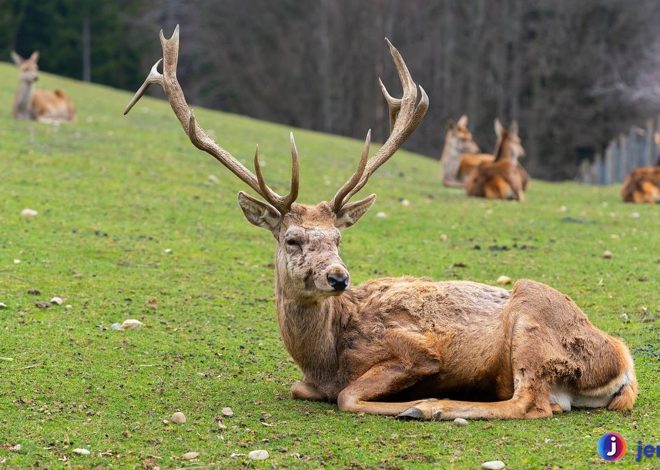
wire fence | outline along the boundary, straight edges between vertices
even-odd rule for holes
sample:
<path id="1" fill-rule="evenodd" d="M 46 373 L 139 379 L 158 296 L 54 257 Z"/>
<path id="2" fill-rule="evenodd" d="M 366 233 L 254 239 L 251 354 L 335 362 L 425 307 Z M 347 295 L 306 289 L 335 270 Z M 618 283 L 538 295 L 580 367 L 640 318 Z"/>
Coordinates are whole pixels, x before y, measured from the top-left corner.
<path id="1" fill-rule="evenodd" d="M 599 153 L 593 161 L 583 161 L 578 171 L 577 181 L 582 183 L 604 185 L 623 182 L 627 174 L 634 169 L 641 166 L 653 166 L 660 149 L 660 119 L 648 119 L 645 128 L 635 127 L 631 128 L 627 134 L 622 134 L 617 138 L 613 139 L 607 146 L 604 154 Z"/>

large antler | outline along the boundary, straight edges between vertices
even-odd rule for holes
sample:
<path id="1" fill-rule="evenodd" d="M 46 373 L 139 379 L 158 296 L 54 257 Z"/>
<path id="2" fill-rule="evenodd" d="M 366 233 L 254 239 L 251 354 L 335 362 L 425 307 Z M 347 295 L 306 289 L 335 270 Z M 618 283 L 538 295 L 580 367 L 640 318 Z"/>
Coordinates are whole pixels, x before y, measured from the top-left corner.
<path id="1" fill-rule="evenodd" d="M 388 92 L 381 79 L 379 79 L 381 90 L 388 105 L 390 120 L 390 134 L 388 138 L 376 154 L 367 160 L 370 140 L 370 130 L 367 136 L 357 171 L 339 190 L 330 204 L 336 213 L 366 184 L 370 176 L 396 152 L 406 140 L 419 125 L 425 115 L 429 105 L 428 97 L 423 88 L 419 86 L 421 97 L 417 102 L 417 87 L 401 55 L 386 37 L 385 41 L 388 46 L 397 70 L 403 89 L 403 94 L 401 98 L 394 98 Z"/>
<path id="2" fill-rule="evenodd" d="M 159 34 L 164 57 L 156 62 L 142 85 L 131 100 L 124 111 L 125 116 L 144 94 L 150 85 L 156 84 L 161 86 L 174 112 L 193 145 L 211 155 L 260 195 L 283 215 L 287 213 L 298 195 L 299 175 L 298 155 L 292 133 L 290 135 L 292 162 L 292 172 L 290 192 L 287 196 L 281 196 L 274 192 L 265 182 L 262 175 L 257 148 L 254 159 L 256 176 L 228 152 L 209 137 L 205 130 L 198 125 L 192 112 L 187 103 L 183 92 L 176 76 L 179 48 L 179 26 L 177 25 L 170 39 L 165 39 L 162 29 Z M 158 66 L 163 62 L 163 73 L 158 72 Z"/>

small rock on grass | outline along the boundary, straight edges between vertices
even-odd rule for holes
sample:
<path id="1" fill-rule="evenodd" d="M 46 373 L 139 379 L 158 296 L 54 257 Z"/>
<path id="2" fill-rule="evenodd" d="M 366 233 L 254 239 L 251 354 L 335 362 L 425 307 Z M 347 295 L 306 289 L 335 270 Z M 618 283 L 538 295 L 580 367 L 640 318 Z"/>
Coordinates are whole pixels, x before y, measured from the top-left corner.
<path id="1" fill-rule="evenodd" d="M 269 454 L 268 451 L 264 450 L 255 450 L 248 453 L 248 458 L 251 460 L 265 460 L 269 458 Z"/>
<path id="2" fill-rule="evenodd" d="M 36 307 L 42 309 L 46 309 L 50 307 L 52 303 L 43 301 L 38 301 L 34 303 Z"/>
<path id="3" fill-rule="evenodd" d="M 496 282 L 501 285 L 506 285 L 511 283 L 511 278 L 503 275 L 499 277 L 498 278 Z"/>
<path id="4" fill-rule="evenodd" d="M 10 451 L 15 452 L 20 452 L 22 450 L 22 446 L 21 444 L 17 444 L 9 448 Z"/>
<path id="5" fill-rule="evenodd" d="M 386 213 L 381 211 L 382 212 L 377 212 L 376 217 L 379 218 L 386 218 L 387 216 L 387 214 Z"/>
<path id="6" fill-rule="evenodd" d="M 183 453 L 182 458 L 185 460 L 193 460 L 198 458 L 200 454 L 198 453 L 200 452 L 188 452 L 184 454 Z"/>
<path id="7" fill-rule="evenodd" d="M 0 309 L 7 309 L 7 305 L 5 303 L 1 302 L 0 303 Z"/>
<path id="8" fill-rule="evenodd" d="M 235 414 L 234 413 L 231 407 L 224 407 L 221 412 L 223 416 L 227 417 L 231 417 Z"/>
<path id="9" fill-rule="evenodd" d="M 482 463 L 481 467 L 482 469 L 491 470 L 500 470 L 504 468 L 505 468 L 505 466 L 504 462 L 500 461 L 496 460 L 498 461 L 490 461 Z"/>
<path id="10" fill-rule="evenodd" d="M 35 210 L 28 208 L 26 208 L 21 211 L 20 215 L 25 218 L 32 218 L 37 216 L 38 214 L 39 213 Z"/>
<path id="11" fill-rule="evenodd" d="M 50 302 L 51 304 L 62 305 L 64 301 L 61 297 L 56 296 L 52 298 L 51 297 Z"/>
<path id="12" fill-rule="evenodd" d="M 144 326 L 144 324 L 138 320 L 134 319 L 128 319 L 123 322 L 122 323 L 120 329 L 123 331 L 129 330 L 138 329 Z"/>
<path id="13" fill-rule="evenodd" d="M 609 251 L 609 250 L 605 250 L 602 256 L 605 259 L 611 259 L 613 256 L 612 252 Z"/>
<path id="14" fill-rule="evenodd" d="M 466 426 L 468 425 L 468 421 L 462 418 L 457 418 L 452 422 L 458 426 Z"/>
<path id="15" fill-rule="evenodd" d="M 170 421 L 176 424 L 181 424 L 186 423 L 187 419 L 183 412 L 176 412 L 171 416 Z"/>
<path id="16" fill-rule="evenodd" d="M 75 448 L 77 449 L 73 449 L 73 453 L 80 455 L 87 456 L 91 454 L 91 453 L 88 449 L 82 448 Z"/>

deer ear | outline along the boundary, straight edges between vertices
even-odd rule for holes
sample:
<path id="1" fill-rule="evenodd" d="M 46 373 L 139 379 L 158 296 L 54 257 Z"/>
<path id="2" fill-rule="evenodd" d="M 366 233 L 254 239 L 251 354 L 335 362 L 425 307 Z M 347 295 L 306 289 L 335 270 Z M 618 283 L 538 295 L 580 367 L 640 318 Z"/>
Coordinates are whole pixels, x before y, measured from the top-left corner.
<path id="1" fill-rule="evenodd" d="M 14 64 L 19 65 L 23 62 L 23 59 L 19 54 L 12 50 L 11 53 L 11 57 Z"/>
<path id="2" fill-rule="evenodd" d="M 499 119 L 496 118 L 494 124 L 494 128 L 497 138 L 499 139 L 502 135 L 504 128 L 502 124 Z"/>
<path id="3" fill-rule="evenodd" d="M 465 114 L 463 114 L 459 119 L 457 124 L 461 127 L 467 127 L 468 123 L 468 116 Z"/>
<path id="4" fill-rule="evenodd" d="M 31 55 L 29 59 L 31 61 L 35 63 L 39 60 L 39 51 L 34 51 Z"/>
<path id="5" fill-rule="evenodd" d="M 515 120 L 513 121 L 512 121 L 508 130 L 510 134 L 514 135 L 518 135 L 519 130 L 517 121 Z"/>
<path id="6" fill-rule="evenodd" d="M 255 198 L 241 191 L 238 193 L 238 202 L 247 220 L 254 225 L 267 229 L 274 233 L 281 220 L 281 216 L 277 210 L 270 205 Z"/>
<path id="7" fill-rule="evenodd" d="M 339 210 L 340 211 L 336 214 L 335 227 L 342 230 L 353 225 L 371 208 L 374 203 L 376 198 L 376 194 L 371 194 L 371 195 L 362 200 L 347 204 Z"/>

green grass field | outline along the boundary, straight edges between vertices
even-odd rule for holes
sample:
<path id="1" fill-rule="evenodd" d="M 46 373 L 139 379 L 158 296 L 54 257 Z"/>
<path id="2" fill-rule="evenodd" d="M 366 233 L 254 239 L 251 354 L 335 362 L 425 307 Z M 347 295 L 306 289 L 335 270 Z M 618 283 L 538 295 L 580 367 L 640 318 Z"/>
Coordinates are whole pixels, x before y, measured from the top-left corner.
<path id="1" fill-rule="evenodd" d="M 637 441 L 659 445 L 660 207 L 621 204 L 617 188 L 533 182 L 526 204 L 465 198 L 462 192 L 440 187 L 438 162 L 400 151 L 373 179 L 365 190 L 380 194 L 374 209 L 344 235 L 342 254 L 356 283 L 378 276 L 416 275 L 439 279 L 468 279 L 494 284 L 499 275 L 543 281 L 573 297 L 598 327 L 627 341 L 635 357 L 641 392 L 635 410 L 628 415 L 603 411 L 577 411 L 542 421 L 470 422 L 466 428 L 445 422 L 401 422 L 389 418 L 339 413 L 334 405 L 290 400 L 289 385 L 301 375 L 281 344 L 275 319 L 272 236 L 246 223 L 236 201 L 236 192 L 246 187 L 215 161 L 191 146 L 166 102 L 144 99 L 127 118 L 121 115 L 130 94 L 41 74 L 40 87 L 65 89 L 77 102 L 79 121 L 58 127 L 11 120 L 10 109 L 18 75 L 12 66 L 0 64 L 0 301 L 8 306 L 0 312 L 0 466 L 11 467 L 205 467 L 476 468 L 486 460 L 503 460 L 509 468 L 593 468 L 605 463 L 596 454 L 597 439 L 607 431 L 619 432 L 628 440 L 629 452 L 618 467 L 658 468 L 658 457 L 634 463 Z M 279 191 L 289 183 L 288 128 L 228 114 L 199 110 L 196 117 L 234 155 L 248 163 L 258 142 L 269 181 Z M 354 170 L 362 143 L 307 131 L 295 131 L 302 171 L 301 203 L 327 199 Z M 146 326 L 139 330 L 116 332 L 110 325 L 128 318 L 140 319 Z M 235 412 L 221 431 L 214 420 L 227 405 Z M 269 460 L 251 463 L 245 455 L 255 449 L 269 450 Z M 65 305 L 40 310 L 34 302 L 65 297 Z M 187 424 L 163 423 L 178 409 L 187 414 Z M 30 220 L 19 216 L 25 207 L 40 213 Z M 186 462 L 181 455 L 194 450 L 198 459 Z M 91 450 L 89 457 L 72 453 L 75 447 Z M 601 257 L 606 249 L 613 253 L 612 260 Z"/>

